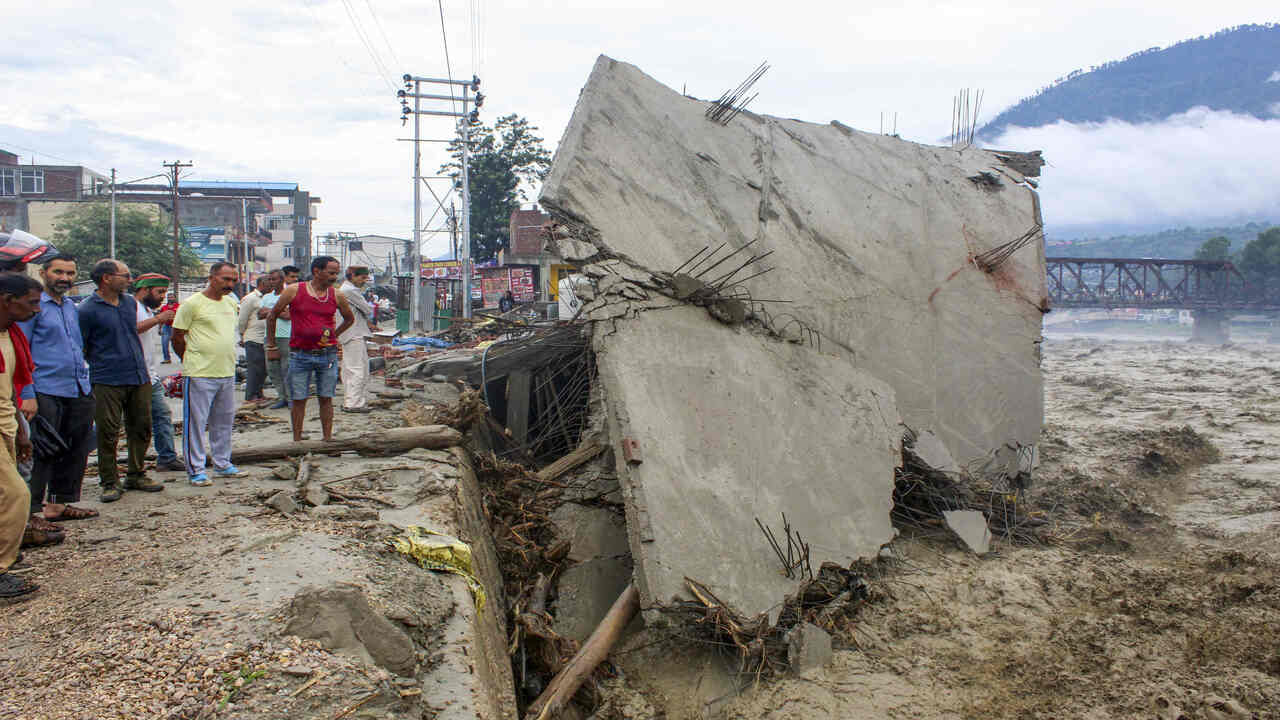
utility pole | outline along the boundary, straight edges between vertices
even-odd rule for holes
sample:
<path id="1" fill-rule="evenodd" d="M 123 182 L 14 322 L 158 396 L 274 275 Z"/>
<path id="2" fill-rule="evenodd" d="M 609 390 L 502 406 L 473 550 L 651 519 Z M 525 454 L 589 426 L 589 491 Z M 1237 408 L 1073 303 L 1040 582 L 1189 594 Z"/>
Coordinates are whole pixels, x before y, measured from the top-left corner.
<path id="1" fill-rule="evenodd" d="M 116 182 L 116 169 L 112 167 L 111 174 L 110 199 L 110 224 L 109 247 L 108 257 L 115 260 L 116 254 L 116 196 L 115 192 Z"/>
<path id="2" fill-rule="evenodd" d="M 402 121 L 413 115 L 414 121 L 414 237 L 412 259 L 412 323 L 416 328 L 419 324 L 421 249 L 421 200 L 419 183 L 424 181 L 420 169 L 420 143 L 424 142 L 420 133 L 420 119 L 422 115 L 442 116 L 458 118 L 461 138 L 461 191 L 463 199 L 460 270 L 462 282 L 463 318 L 472 318 L 471 299 L 471 286 L 472 280 L 469 225 L 470 207 L 469 174 L 469 123 L 478 119 L 478 109 L 483 104 L 484 96 L 479 93 L 480 79 L 474 76 L 471 80 L 459 80 L 421 77 L 404 74 L 405 89 L 397 92 L 402 104 Z M 423 110 L 420 103 L 424 99 L 462 103 L 462 111 Z M 423 94 L 421 90 L 422 84 L 440 84 L 448 86 L 449 95 Z M 455 96 L 455 87 L 462 87 L 462 97 Z M 408 98 L 414 98 L 413 107 L 408 106 Z M 473 102 L 476 109 L 468 109 Z"/>
<path id="3" fill-rule="evenodd" d="M 243 267 L 244 271 L 242 276 L 242 280 L 245 286 L 245 294 L 251 291 L 250 279 L 249 256 L 249 239 L 247 231 L 247 199 L 242 197 L 242 237 Z"/>
<path id="4" fill-rule="evenodd" d="M 171 171 L 170 179 L 172 192 L 173 233 L 173 255 L 172 280 L 175 297 L 180 299 L 178 286 L 181 276 L 181 264 L 179 248 L 180 237 L 179 216 L 179 173 L 181 168 L 192 167 L 192 162 L 183 163 L 178 161 L 162 164 Z"/>

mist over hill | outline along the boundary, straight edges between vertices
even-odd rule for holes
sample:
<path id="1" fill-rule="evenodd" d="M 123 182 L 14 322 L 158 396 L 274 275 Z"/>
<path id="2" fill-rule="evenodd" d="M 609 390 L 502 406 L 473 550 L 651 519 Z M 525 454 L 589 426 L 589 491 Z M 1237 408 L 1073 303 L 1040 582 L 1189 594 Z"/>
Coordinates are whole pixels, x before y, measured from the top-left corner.
<path id="1" fill-rule="evenodd" d="M 1135 238 L 1174 233 L 1144 250 L 1147 240 L 1136 242 L 1126 255 L 1166 255 L 1156 249 L 1188 228 L 1224 228 L 1280 221 L 1280 39 L 1280 24 L 1239 26 L 1163 48 L 1152 48 L 1097 67 L 1072 71 L 994 117 L 978 134 L 984 147 L 1043 151 L 1046 161 L 1040 189 L 1047 234 L 1054 241 L 1092 239 L 1080 247 L 1101 247 L 1096 241 L 1117 236 Z M 1168 257 L 1184 257 L 1189 240 L 1168 244 Z"/>
<path id="2" fill-rule="evenodd" d="M 1061 121 L 1072 123 L 1099 123 L 1109 120 L 1142 123 L 1156 122 L 1199 106 L 1263 119 L 1280 118 L 1280 24 L 1241 26 L 1182 41 L 1167 48 L 1151 48 L 1093 68 L 1074 70 L 994 117 L 978 133 L 985 138 L 994 138 L 1011 126 L 1038 127 Z"/>

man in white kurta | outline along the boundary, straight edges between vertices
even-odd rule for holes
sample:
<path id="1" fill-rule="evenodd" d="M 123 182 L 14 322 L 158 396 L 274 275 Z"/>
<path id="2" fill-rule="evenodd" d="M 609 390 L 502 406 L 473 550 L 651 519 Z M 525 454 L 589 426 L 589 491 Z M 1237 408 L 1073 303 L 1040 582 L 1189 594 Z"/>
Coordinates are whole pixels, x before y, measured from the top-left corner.
<path id="1" fill-rule="evenodd" d="M 348 413 L 369 413 L 371 409 L 368 404 L 369 362 L 366 340 L 376 328 L 376 320 L 373 307 L 364 297 L 362 288 L 370 279 L 369 268 L 360 266 L 351 266 L 346 269 L 346 278 L 340 288 L 355 316 L 355 320 L 349 329 L 340 335 L 342 355 L 340 370 L 344 394 L 342 411 Z"/>

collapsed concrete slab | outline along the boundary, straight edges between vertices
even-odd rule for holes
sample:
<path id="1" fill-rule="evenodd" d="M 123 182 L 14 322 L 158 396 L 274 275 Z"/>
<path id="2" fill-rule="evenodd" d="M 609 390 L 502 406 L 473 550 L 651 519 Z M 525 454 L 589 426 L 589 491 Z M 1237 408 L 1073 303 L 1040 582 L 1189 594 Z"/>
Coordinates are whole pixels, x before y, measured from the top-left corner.
<path id="1" fill-rule="evenodd" d="M 873 555 L 891 536 L 889 511 L 893 468 L 900 460 L 901 423 L 939 437 L 938 450 L 968 471 L 1013 474 L 1032 456 L 1043 415 L 1038 346 L 1042 310 L 1047 307 L 1038 200 L 1022 173 L 1034 166 L 981 150 L 929 147 L 849 129 L 744 113 L 727 126 L 706 119 L 707 103 L 682 96 L 629 65 L 601 56 L 587 81 L 540 198 L 557 222 L 551 237 L 563 257 L 576 258 L 586 279 L 581 317 L 595 322 L 595 345 L 624 500 L 638 588 L 645 608 L 683 595 L 686 576 L 705 584 L 743 614 L 765 611 L 794 588 L 756 524 L 757 517 L 781 537 L 782 512 L 812 549 L 812 566 Z M 770 274 L 734 273 L 736 264 L 767 252 Z"/>
<path id="2" fill-rule="evenodd" d="M 627 529 L 636 569 L 635 580 L 645 607 L 686 596 L 685 577 L 707 584 L 726 604 L 750 615 L 778 608 L 779 600 L 795 589 L 799 577 L 789 579 L 755 520 L 770 526 L 782 544 L 781 513 L 810 548 L 813 569 L 830 560 L 846 566 L 861 556 L 872 556 L 893 534 L 889 519 L 894 467 L 899 463 L 901 430 L 891 388 L 841 358 L 715 321 L 701 308 L 681 306 L 597 325 L 596 358 L 610 413 L 611 428 L 627 512 Z"/>
<path id="3" fill-rule="evenodd" d="M 704 117 L 709 104 L 680 95 L 627 64 L 601 56 L 583 90 L 542 193 L 541 202 L 571 230 L 562 240 L 592 243 L 601 257 L 622 258 L 649 272 L 671 271 L 705 247 L 738 250 L 754 240 L 750 253 L 770 252 L 771 273 L 738 284 L 746 296 L 790 302 L 749 307 L 785 334 L 816 330 L 824 351 L 839 351 L 855 366 L 892 385 L 903 420 L 914 429 L 935 431 L 957 462 L 969 471 L 1014 474 L 1034 454 L 1022 451 L 1036 442 L 1044 413 L 1038 349 L 1042 312 L 1047 306 L 1039 201 L 1022 173 L 1039 169 L 1016 154 L 925 146 L 889 136 L 858 132 L 838 123 L 820 125 L 744 112 L 725 127 Z M 577 258 L 594 258 L 575 244 Z M 725 264 L 703 279 L 730 268 Z"/>

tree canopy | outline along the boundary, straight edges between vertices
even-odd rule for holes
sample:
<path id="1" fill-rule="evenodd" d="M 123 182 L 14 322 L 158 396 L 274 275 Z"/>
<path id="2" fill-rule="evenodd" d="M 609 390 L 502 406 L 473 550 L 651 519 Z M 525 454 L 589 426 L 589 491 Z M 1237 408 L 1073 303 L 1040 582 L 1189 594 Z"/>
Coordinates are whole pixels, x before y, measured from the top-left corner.
<path id="1" fill-rule="evenodd" d="M 495 258 L 499 250 L 510 246 L 509 223 L 511 214 L 528 198 L 527 189 L 544 178 L 550 167 L 551 154 L 543 145 L 543 139 L 536 135 L 537 128 L 529 124 L 528 120 L 515 114 L 498 117 L 493 127 L 474 122 L 470 127 L 469 187 L 471 195 L 471 210 L 470 221 L 472 258 L 478 261 Z M 454 161 L 441 167 L 441 173 L 461 174 L 461 143 L 456 141 L 449 146 Z"/>
<path id="2" fill-rule="evenodd" d="M 134 273 L 158 272 L 167 276 L 172 274 L 173 259 L 171 230 L 161 219 L 142 210 L 124 205 L 118 205 L 116 215 L 116 258 L 127 264 Z M 108 256 L 110 231 L 110 205 L 106 202 L 91 202 L 78 205 L 57 219 L 52 243 L 61 251 L 76 256 L 80 267 L 85 268 L 100 259 Z M 180 244 L 180 256 L 184 277 L 204 275 L 198 256 L 185 244 Z"/>
<path id="3" fill-rule="evenodd" d="M 1262 232 L 1245 246 L 1240 253 L 1240 268 L 1247 278 L 1254 282 L 1268 280 L 1274 283 L 1280 276 L 1280 225 Z"/>
<path id="4" fill-rule="evenodd" d="M 1224 261 L 1229 259 L 1230 254 L 1231 240 L 1223 236 L 1216 236 L 1205 241 L 1197 250 L 1195 254 L 1195 259 L 1202 260 Z"/>

